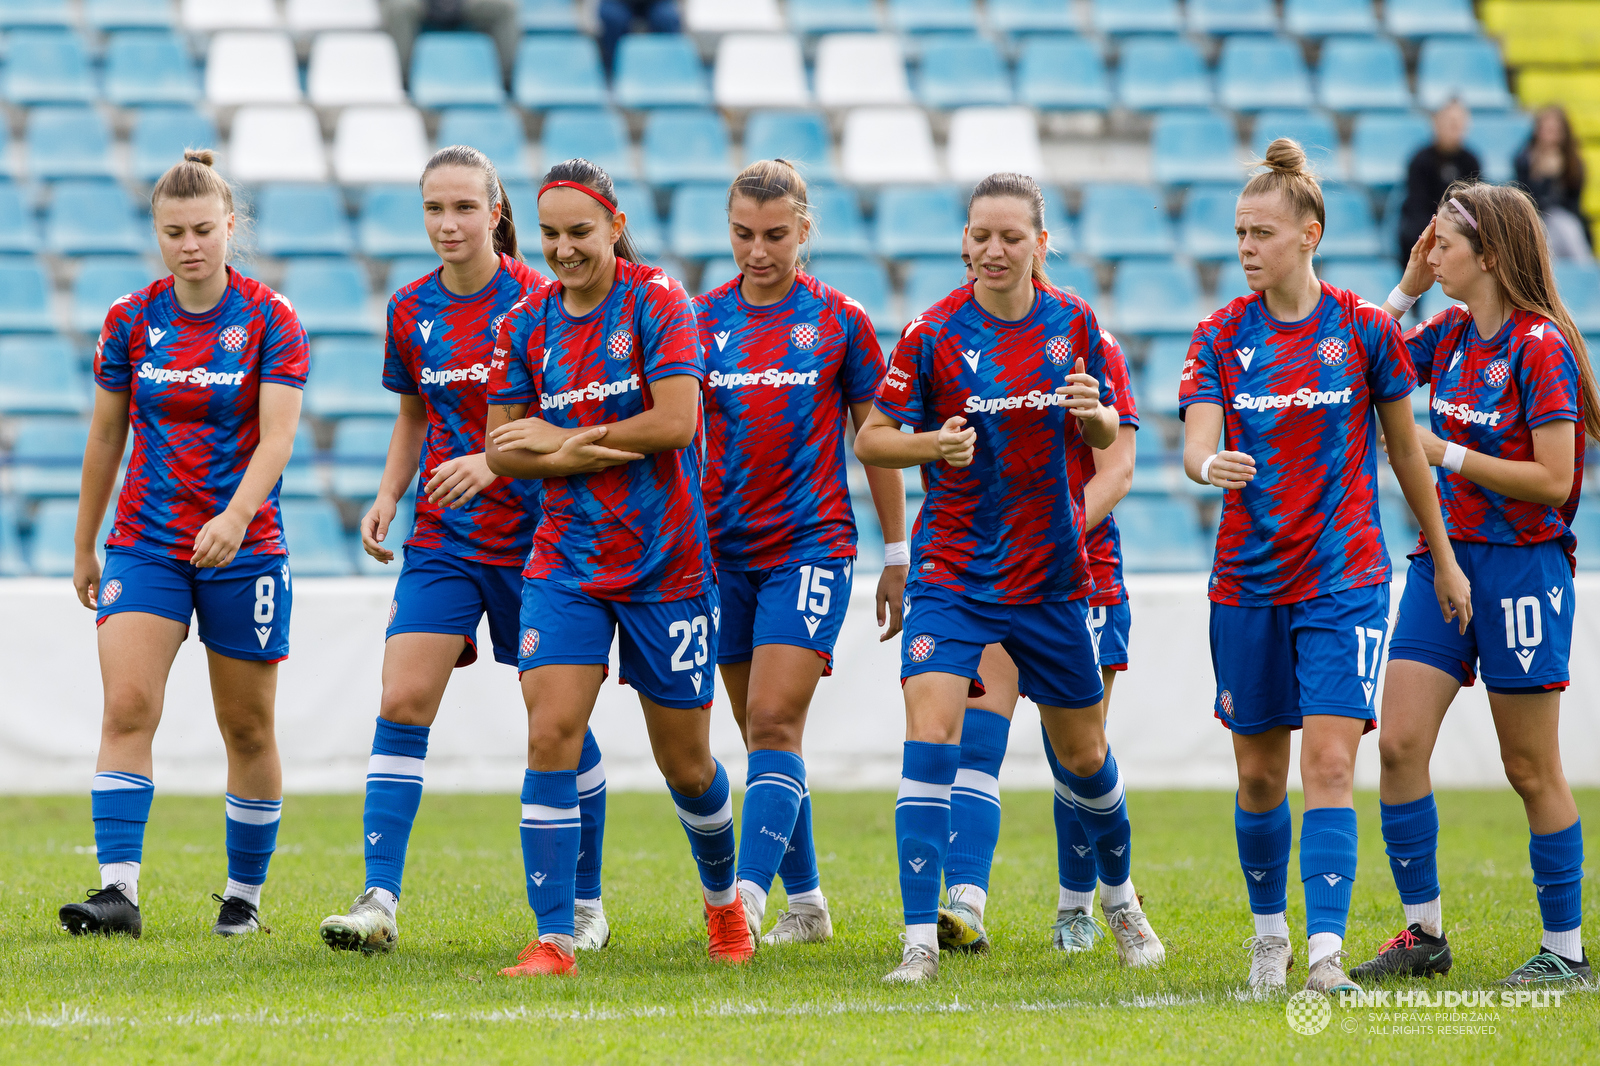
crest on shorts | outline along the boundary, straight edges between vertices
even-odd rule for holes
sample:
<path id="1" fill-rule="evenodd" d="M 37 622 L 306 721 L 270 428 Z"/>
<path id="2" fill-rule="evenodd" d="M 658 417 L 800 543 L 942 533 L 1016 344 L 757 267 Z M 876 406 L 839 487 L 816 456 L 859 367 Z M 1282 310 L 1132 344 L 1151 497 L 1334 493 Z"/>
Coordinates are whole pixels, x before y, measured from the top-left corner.
<path id="1" fill-rule="evenodd" d="M 1231 691 L 1227 690 L 1223 690 L 1220 695 L 1218 701 L 1221 709 L 1226 716 L 1232 717 L 1234 713 L 1234 703 Z"/>
<path id="2" fill-rule="evenodd" d="M 804 323 L 795 325 L 791 331 L 791 342 L 797 349 L 808 350 L 814 347 L 818 339 L 818 330 L 815 324 Z"/>
<path id="3" fill-rule="evenodd" d="M 626 329 L 618 329 L 612 333 L 608 339 L 607 347 L 610 358 L 618 360 L 625 360 L 629 358 L 632 348 L 632 340 L 631 335 Z"/>
<path id="4" fill-rule="evenodd" d="M 1482 375 L 1485 383 L 1494 388 L 1501 388 L 1509 378 L 1509 361 L 1503 358 L 1491 361 L 1485 368 Z"/>
<path id="5" fill-rule="evenodd" d="M 520 646 L 520 657 L 529 658 L 537 652 L 540 641 L 540 635 L 537 629 L 529 628 L 524 631 Z"/>
<path id="6" fill-rule="evenodd" d="M 927 661 L 933 655 L 936 645 L 934 638 L 925 634 L 913 637 L 908 646 L 909 656 L 913 662 L 920 663 Z"/>
<path id="7" fill-rule="evenodd" d="M 1059 335 L 1048 339 L 1045 344 L 1045 354 L 1050 361 L 1057 365 L 1065 365 L 1072 360 L 1072 349 L 1069 338 Z"/>
<path id="8" fill-rule="evenodd" d="M 108 606 L 114 603 L 119 598 L 122 591 L 122 583 L 117 579 L 112 579 L 101 588 L 99 596 L 99 602 L 101 606 Z"/>
<path id="9" fill-rule="evenodd" d="M 398 608 L 398 600 L 396 599 L 391 601 L 391 606 L 388 615 L 388 624 L 392 625 L 396 616 Z"/>
<path id="10" fill-rule="evenodd" d="M 1334 367 L 1340 366 L 1345 360 L 1347 353 L 1347 346 L 1343 340 L 1333 337 L 1328 337 L 1321 340 L 1317 347 L 1317 353 L 1322 363 L 1327 366 Z"/>
<path id="11" fill-rule="evenodd" d="M 225 328 L 220 335 L 220 342 L 224 351 L 235 354 L 242 352 L 248 342 L 248 333 L 243 327 L 236 325 Z"/>

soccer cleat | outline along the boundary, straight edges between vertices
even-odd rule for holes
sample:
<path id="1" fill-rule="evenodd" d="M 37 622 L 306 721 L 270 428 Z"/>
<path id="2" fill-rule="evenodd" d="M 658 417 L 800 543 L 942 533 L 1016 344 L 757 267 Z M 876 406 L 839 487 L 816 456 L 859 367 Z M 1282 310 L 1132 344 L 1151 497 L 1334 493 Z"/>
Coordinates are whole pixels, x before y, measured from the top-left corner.
<path id="1" fill-rule="evenodd" d="M 333 950 L 358 950 L 364 954 L 385 953 L 393 950 L 398 940 L 397 918 L 373 898 L 377 890 L 370 889 L 355 900 L 348 913 L 328 916 L 320 923 L 320 933 L 324 942 Z"/>
<path id="2" fill-rule="evenodd" d="M 991 949 L 991 942 L 976 910 L 964 902 L 956 902 L 947 907 L 941 907 L 938 912 L 938 941 L 941 949 L 986 955 Z"/>
<path id="3" fill-rule="evenodd" d="M 211 898 L 221 904 L 219 917 L 212 931 L 215 935 L 229 937 L 249 934 L 260 930 L 270 933 L 271 929 L 263 924 L 260 920 L 257 907 L 245 900 L 232 896 L 225 898 L 214 893 Z"/>
<path id="4" fill-rule="evenodd" d="M 743 910 L 753 943 L 760 941 L 762 936 L 761 929 L 762 920 L 761 916 L 761 909 L 756 906 L 753 895 L 741 888 L 737 893 Z"/>
<path id="5" fill-rule="evenodd" d="M 745 915 L 742 900 L 736 895 L 732 903 L 720 906 L 705 906 L 705 914 L 708 931 L 708 954 L 711 959 L 736 964 L 749 961 L 756 951 L 756 943 Z"/>
<path id="6" fill-rule="evenodd" d="M 1347 953 L 1340 949 L 1324 957 L 1310 967 L 1306 983 L 1304 989 L 1324 993 L 1351 992 L 1360 991 L 1359 986 L 1346 975 L 1342 968 L 1340 960 L 1347 957 Z"/>
<path id="7" fill-rule="evenodd" d="M 1511 988 L 1525 988 L 1530 986 L 1577 985 L 1587 987 L 1592 983 L 1592 969 L 1585 953 L 1583 958 L 1575 962 L 1542 947 L 1539 952 L 1497 984 Z"/>
<path id="8" fill-rule="evenodd" d="M 577 906 L 574 910 L 574 940 L 575 948 L 581 950 L 599 950 L 608 945 L 611 933 L 608 922 L 603 911 Z"/>
<path id="9" fill-rule="evenodd" d="M 831 917 L 825 903 L 821 906 L 798 902 L 791 904 L 791 909 L 781 912 L 772 930 L 760 939 L 762 944 L 773 945 L 792 943 L 820 943 L 828 941 L 833 933 Z"/>
<path id="10" fill-rule="evenodd" d="M 577 972 L 575 956 L 566 953 L 553 943 L 536 940 L 527 945 L 519 954 L 517 964 L 499 971 L 501 976 L 514 977 L 551 975 L 556 976 L 575 976 Z"/>
<path id="11" fill-rule="evenodd" d="M 106 935 L 125 934 L 138 939 L 142 933 L 142 919 L 139 907 L 127 898 L 120 884 L 89 891 L 86 900 L 80 903 L 70 903 L 60 908 L 58 915 L 61 927 L 73 935 L 98 934 Z"/>
<path id="12" fill-rule="evenodd" d="M 1100 927 L 1101 923 L 1082 909 L 1074 908 L 1058 914 L 1052 929 L 1052 945 L 1055 949 L 1068 953 L 1088 952 L 1104 934 Z"/>
<path id="13" fill-rule="evenodd" d="M 915 984 L 937 979 L 938 969 L 938 952 L 923 944 L 906 942 L 903 933 L 900 940 L 905 944 L 901 963 L 883 978 L 883 982 Z"/>
<path id="14" fill-rule="evenodd" d="M 1284 937 L 1256 935 L 1246 939 L 1243 944 L 1253 950 L 1247 986 L 1253 993 L 1268 993 L 1286 990 L 1286 973 L 1293 967 L 1294 957 L 1288 939 Z"/>
<path id="15" fill-rule="evenodd" d="M 1452 956 L 1446 937 L 1434 937 L 1424 932 L 1418 922 L 1413 924 L 1382 944 L 1376 957 L 1352 969 L 1349 976 L 1359 982 L 1397 976 L 1428 977 L 1447 974 L 1452 965 Z"/>
<path id="16" fill-rule="evenodd" d="M 1138 967 L 1159 965 L 1165 961 L 1165 948 L 1153 930 L 1146 915 L 1135 901 L 1111 910 L 1103 910 L 1105 920 L 1112 932 L 1119 959 L 1125 966 Z"/>

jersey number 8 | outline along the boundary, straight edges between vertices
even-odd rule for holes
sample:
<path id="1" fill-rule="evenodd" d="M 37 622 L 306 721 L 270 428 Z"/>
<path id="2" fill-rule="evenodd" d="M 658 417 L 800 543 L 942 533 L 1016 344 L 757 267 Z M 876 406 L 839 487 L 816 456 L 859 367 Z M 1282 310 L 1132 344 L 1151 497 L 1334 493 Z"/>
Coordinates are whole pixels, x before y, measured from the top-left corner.
<path id="1" fill-rule="evenodd" d="M 255 597 L 253 617 L 255 622 L 264 624 L 272 622 L 275 614 L 275 580 L 270 576 L 264 575 L 256 579 L 255 586 Z"/>

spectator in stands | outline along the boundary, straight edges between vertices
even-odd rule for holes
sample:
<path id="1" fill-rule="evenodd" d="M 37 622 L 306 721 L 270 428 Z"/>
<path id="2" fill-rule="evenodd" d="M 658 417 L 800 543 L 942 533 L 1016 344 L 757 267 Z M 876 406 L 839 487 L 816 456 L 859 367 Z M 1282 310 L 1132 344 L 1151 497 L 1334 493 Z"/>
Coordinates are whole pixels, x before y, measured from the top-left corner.
<path id="1" fill-rule="evenodd" d="M 1409 260 L 1411 248 L 1430 221 L 1445 191 L 1454 181 L 1477 179 L 1481 168 L 1479 160 L 1464 144 L 1470 117 L 1465 107 L 1457 100 L 1451 100 L 1433 115 L 1434 140 L 1413 156 L 1408 166 L 1406 196 L 1401 211 L 1397 251 L 1402 271 Z"/>
<path id="2" fill-rule="evenodd" d="M 1581 199 L 1586 177 L 1584 164 L 1567 115 L 1560 105 L 1552 105 L 1541 110 L 1536 117 L 1532 137 L 1514 160 L 1516 180 L 1529 191 L 1536 203 L 1546 227 L 1552 259 L 1593 260 L 1593 238 L 1581 209 Z"/>
<path id="3" fill-rule="evenodd" d="M 681 33 L 681 21 L 676 0 L 600 0 L 598 13 L 600 24 L 600 48 L 607 73 L 612 72 L 616 47 L 622 36 L 632 31 L 636 22 L 643 19 L 653 33 Z"/>
<path id="4" fill-rule="evenodd" d="M 489 34 L 494 38 L 502 63 L 502 75 L 509 83 L 521 32 L 517 0 L 381 0 L 385 29 L 396 39 L 403 70 L 409 72 L 413 45 L 420 30 L 473 30 Z"/>

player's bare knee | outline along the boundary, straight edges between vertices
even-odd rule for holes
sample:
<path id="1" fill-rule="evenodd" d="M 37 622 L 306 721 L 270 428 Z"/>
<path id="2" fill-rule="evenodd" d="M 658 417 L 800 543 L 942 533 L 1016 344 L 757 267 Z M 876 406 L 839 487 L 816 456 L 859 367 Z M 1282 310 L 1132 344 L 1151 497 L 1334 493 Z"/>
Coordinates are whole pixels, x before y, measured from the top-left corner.
<path id="1" fill-rule="evenodd" d="M 675 791 L 685 796 L 696 797 L 704 794 L 714 781 L 716 772 L 716 764 L 707 750 L 700 759 L 683 754 L 670 752 L 658 752 L 656 757 L 658 767 L 669 786 Z"/>
<path id="2" fill-rule="evenodd" d="M 1353 762 L 1342 752 L 1315 752 L 1304 756 L 1302 763 L 1303 784 L 1309 790 L 1314 789 L 1326 792 L 1347 793 L 1353 786 Z"/>
<path id="3" fill-rule="evenodd" d="M 1068 772 L 1078 777 L 1089 777 L 1100 771 L 1105 762 L 1109 747 L 1102 736 L 1099 740 L 1089 739 L 1077 741 L 1064 752 L 1058 754 L 1059 761 Z"/>
<path id="4" fill-rule="evenodd" d="M 143 733 L 153 733 L 160 714 L 162 695 L 138 686 L 108 687 L 105 696 L 102 730 L 107 735 L 128 736 Z"/>
<path id="5" fill-rule="evenodd" d="M 1502 757 L 1508 783 L 1524 801 L 1533 802 L 1563 781 L 1559 770 L 1554 770 L 1545 759 L 1516 755 Z"/>
<path id="6" fill-rule="evenodd" d="M 1386 774 L 1406 773 L 1426 767 L 1431 750 L 1417 737 L 1403 733 L 1387 731 L 1380 733 L 1378 746 L 1381 769 Z"/>
<path id="7" fill-rule="evenodd" d="M 380 702 L 380 717 L 388 721 L 403 725 L 430 726 L 436 714 L 437 706 L 430 691 L 418 687 L 403 685 L 385 685 Z"/>
<path id="8" fill-rule="evenodd" d="M 799 751 L 804 721 L 804 709 L 798 712 L 783 706 L 762 705 L 752 703 L 747 711 L 746 724 L 746 737 L 749 750 L 774 750 Z"/>

